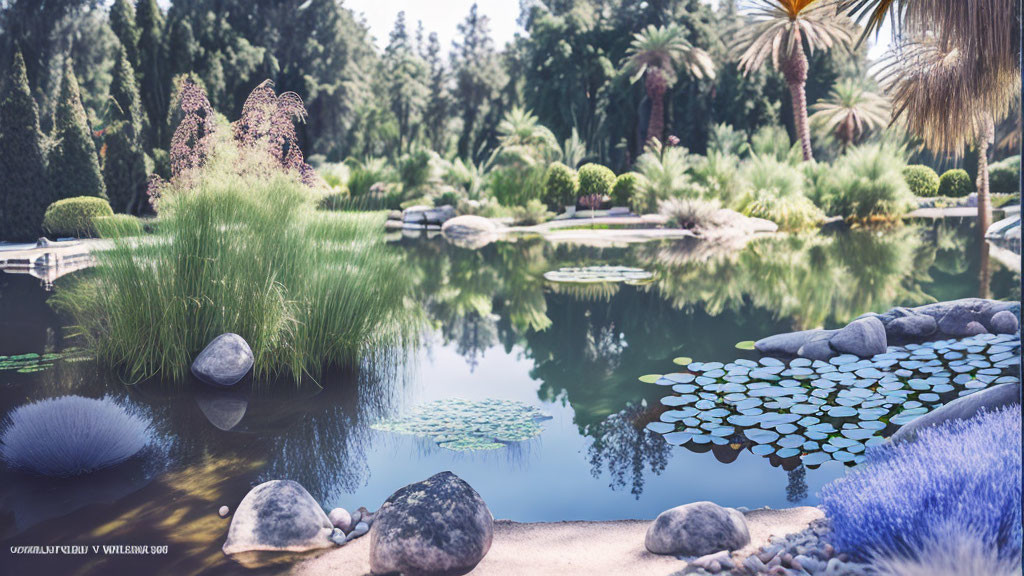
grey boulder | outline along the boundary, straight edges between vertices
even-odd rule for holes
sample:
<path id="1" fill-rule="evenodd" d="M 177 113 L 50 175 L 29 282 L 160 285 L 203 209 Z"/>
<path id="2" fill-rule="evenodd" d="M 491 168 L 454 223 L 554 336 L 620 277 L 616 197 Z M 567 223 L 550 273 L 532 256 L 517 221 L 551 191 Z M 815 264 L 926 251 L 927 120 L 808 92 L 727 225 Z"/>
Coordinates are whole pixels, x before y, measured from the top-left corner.
<path id="1" fill-rule="evenodd" d="M 242 337 L 233 333 L 225 333 L 215 338 L 196 358 L 192 364 L 191 371 L 197 378 L 206 383 L 217 386 L 232 386 L 241 380 L 253 366 L 254 360 L 252 350 Z"/>
<path id="2" fill-rule="evenodd" d="M 856 355 L 863 358 L 886 352 L 887 342 L 885 327 L 877 317 L 865 317 L 854 321 L 835 332 L 829 341 L 830 346 L 837 352 Z"/>
<path id="3" fill-rule="evenodd" d="M 994 386 L 955 400 L 927 414 L 920 416 L 897 430 L 890 439 L 894 442 L 912 441 L 924 429 L 956 420 L 966 420 L 972 418 L 982 410 L 991 411 L 1006 406 L 1019 403 L 1021 395 L 1021 385 L 1017 383 L 1008 383 Z"/>
<path id="4" fill-rule="evenodd" d="M 256 486 L 245 496 L 233 515 L 226 541 L 222 548 L 224 553 L 229 555 L 247 552 L 263 551 L 302 552 L 332 546 L 330 536 L 334 528 L 321 507 L 299 483 L 287 480 L 274 480 Z"/>
<path id="5" fill-rule="evenodd" d="M 754 346 L 757 351 L 766 355 L 779 355 L 792 356 L 797 355 L 801 347 L 812 338 L 826 332 L 823 330 L 808 330 L 796 332 L 786 333 L 766 337 L 755 342 Z"/>
<path id="6" fill-rule="evenodd" d="M 441 228 L 442 233 L 449 242 L 461 247 L 473 249 L 482 247 L 496 240 L 498 235 L 498 227 L 491 219 L 474 215 L 461 215 L 453 218 L 445 222 Z"/>
<path id="7" fill-rule="evenodd" d="M 929 338 L 937 332 L 938 328 L 936 320 L 931 316 L 924 314 L 911 313 L 904 316 L 898 317 L 885 326 L 886 333 L 888 338 L 896 342 L 909 341 L 913 342 L 923 340 Z"/>
<path id="8" fill-rule="evenodd" d="M 834 331 L 828 330 L 823 330 L 818 334 L 810 337 L 800 348 L 797 352 L 797 355 L 808 359 L 825 361 L 837 355 L 836 351 L 831 348 L 830 341 Z"/>
<path id="9" fill-rule="evenodd" d="M 1015 334 L 1019 328 L 1019 321 L 1016 315 L 1012 312 L 1008 310 L 1003 310 L 993 315 L 990 321 L 990 328 L 993 333 L 1002 334 Z"/>
<path id="10" fill-rule="evenodd" d="M 645 545 L 648 551 L 656 554 L 694 556 L 702 556 L 723 550 L 737 550 L 749 544 L 750 537 L 745 518 L 738 510 L 725 508 L 711 502 L 702 501 L 680 506 L 661 513 L 650 526 L 646 534 Z"/>
<path id="11" fill-rule="evenodd" d="M 402 216 L 402 222 L 409 224 L 432 225 L 441 225 L 450 219 L 456 217 L 456 211 L 451 205 L 444 205 L 439 207 L 415 206 L 409 208 L 403 211 Z"/>
<path id="12" fill-rule="evenodd" d="M 401 573 L 406 576 L 433 576 L 465 574 L 474 568 L 490 549 L 493 533 L 493 517 L 479 494 L 467 483 L 451 472 L 442 472 L 423 481 L 406 486 L 392 494 L 376 513 L 370 537 L 370 566 L 373 574 Z"/>

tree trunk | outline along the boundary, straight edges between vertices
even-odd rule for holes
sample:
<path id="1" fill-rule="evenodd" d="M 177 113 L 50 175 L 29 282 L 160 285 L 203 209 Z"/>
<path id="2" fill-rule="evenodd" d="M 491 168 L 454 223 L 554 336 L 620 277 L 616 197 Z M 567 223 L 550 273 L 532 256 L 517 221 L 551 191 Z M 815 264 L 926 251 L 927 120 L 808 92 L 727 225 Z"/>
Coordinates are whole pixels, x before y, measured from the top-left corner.
<path id="1" fill-rule="evenodd" d="M 791 95 L 795 126 L 798 138 L 800 142 L 805 161 L 813 161 L 813 153 L 811 145 L 805 88 L 808 70 L 808 62 L 803 50 L 799 29 L 795 29 L 793 33 L 797 35 L 794 43 L 795 48 L 786 58 L 782 71 Z"/>
<path id="2" fill-rule="evenodd" d="M 659 142 L 664 143 L 663 135 L 664 129 L 664 97 L 667 90 L 667 83 L 661 71 L 657 68 L 651 67 L 646 71 L 645 85 L 648 96 L 651 100 L 651 109 L 649 119 L 646 141 L 648 142 L 656 138 Z"/>
<path id="3" fill-rule="evenodd" d="M 994 121 L 989 115 L 985 120 L 977 146 L 978 154 L 978 171 L 976 183 L 977 189 L 978 231 L 982 238 L 992 222 L 990 191 L 989 182 L 988 151 L 990 143 L 994 140 Z"/>

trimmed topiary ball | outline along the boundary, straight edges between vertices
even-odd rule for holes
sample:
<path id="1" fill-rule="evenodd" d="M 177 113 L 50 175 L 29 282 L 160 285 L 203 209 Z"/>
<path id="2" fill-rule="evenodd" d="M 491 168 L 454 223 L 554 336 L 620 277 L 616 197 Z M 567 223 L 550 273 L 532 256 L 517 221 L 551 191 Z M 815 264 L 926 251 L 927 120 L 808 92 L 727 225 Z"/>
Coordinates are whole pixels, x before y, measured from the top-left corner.
<path id="1" fill-rule="evenodd" d="M 0 456 L 11 467 L 43 476 L 69 477 L 84 474 L 116 465 L 134 456 L 148 443 L 151 423 L 148 419 L 123 406 L 111 398 L 95 399 L 72 395 L 44 400 L 18 407 L 9 414 L 0 431 Z"/>
<path id="2" fill-rule="evenodd" d="M 940 178 L 938 194 L 941 196 L 952 197 L 963 197 L 969 195 L 974 189 L 974 185 L 970 177 L 966 171 L 962 169 L 952 169 L 945 172 Z"/>
<path id="3" fill-rule="evenodd" d="M 940 180 L 938 175 L 934 170 L 927 166 L 923 165 L 907 165 L 903 171 L 903 176 L 912 193 L 916 196 L 921 197 L 933 197 L 937 195 L 939 190 Z"/>
<path id="4" fill-rule="evenodd" d="M 865 462 L 841 478 L 825 486 L 820 493 L 821 506 L 831 522 L 833 542 L 838 550 L 858 559 L 927 560 L 920 556 L 937 549 L 958 550 L 961 538 L 968 536 L 980 544 L 979 548 L 993 551 L 992 562 L 1020 566 L 1022 537 L 1021 514 L 1021 416 L 1019 404 L 1003 410 L 981 414 L 967 421 L 955 421 L 921 431 L 913 443 L 886 443 L 868 448 Z M 996 573 L 991 571 L 968 571 L 967 573 Z"/>
<path id="5" fill-rule="evenodd" d="M 590 163 L 585 165 L 580 168 L 578 173 L 579 185 L 579 196 L 589 196 L 593 195 L 606 196 L 610 194 L 614 185 L 616 178 L 614 173 L 607 167 L 597 164 Z"/>
<path id="6" fill-rule="evenodd" d="M 575 171 L 561 162 L 554 162 L 547 169 L 544 181 L 544 202 L 548 207 L 556 210 L 566 206 L 574 205 L 579 185 Z"/>
<path id="7" fill-rule="evenodd" d="M 612 202 L 613 206 L 627 207 L 632 206 L 632 201 L 638 192 L 640 184 L 638 174 L 632 172 L 628 172 L 617 176 L 611 192 Z"/>
<path id="8" fill-rule="evenodd" d="M 55 236 L 90 237 L 97 234 L 93 219 L 99 217 L 107 217 L 115 215 L 107 201 L 101 198 L 89 196 L 62 199 L 53 203 L 48 208 L 44 214 L 43 227 L 46 232 Z"/>

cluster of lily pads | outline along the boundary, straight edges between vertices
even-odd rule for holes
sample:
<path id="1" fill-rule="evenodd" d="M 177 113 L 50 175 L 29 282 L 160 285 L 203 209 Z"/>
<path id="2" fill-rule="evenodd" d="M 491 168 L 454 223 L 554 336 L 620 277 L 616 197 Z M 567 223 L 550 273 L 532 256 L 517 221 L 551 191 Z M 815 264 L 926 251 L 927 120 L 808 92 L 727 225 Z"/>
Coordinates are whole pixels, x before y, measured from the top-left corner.
<path id="1" fill-rule="evenodd" d="M 653 274 L 640 268 L 620 266 L 603 265 L 599 266 L 577 267 L 564 267 L 557 270 L 546 272 L 543 277 L 550 282 L 569 283 L 616 283 L 623 282 L 627 284 L 640 284 L 653 279 Z"/>
<path id="2" fill-rule="evenodd" d="M 434 401 L 418 406 L 401 418 L 382 422 L 371 426 L 375 429 L 402 434 L 415 435 L 433 440 L 440 447 L 458 452 L 499 449 L 513 443 L 529 440 L 539 435 L 543 430 L 539 423 L 551 417 L 534 407 L 515 401 L 496 399 L 473 401 L 454 398 Z"/>
<path id="3" fill-rule="evenodd" d="M 40 372 L 53 367 L 54 363 L 61 360 L 72 362 L 87 358 L 78 348 L 69 348 L 63 353 L 30 353 L 7 356 L 0 356 L 0 372 L 9 371 L 26 374 Z"/>
<path id="4" fill-rule="evenodd" d="M 840 355 L 827 362 L 796 357 L 787 363 L 776 358 L 740 359 L 730 363 L 685 361 L 686 372 L 641 377 L 642 381 L 672 387 L 673 393 L 660 400 L 669 409 L 647 427 L 677 446 L 689 443 L 746 446 L 756 455 L 799 459 L 811 468 L 832 460 L 852 465 L 863 461 L 865 447 L 882 442 L 885 429 L 901 426 L 945 403 L 996 384 L 1018 382 L 1016 367 L 1019 363 L 1020 335 L 1011 335 L 983 334 L 960 340 L 947 340 L 889 348 L 886 352 L 865 360 L 852 355 Z"/>

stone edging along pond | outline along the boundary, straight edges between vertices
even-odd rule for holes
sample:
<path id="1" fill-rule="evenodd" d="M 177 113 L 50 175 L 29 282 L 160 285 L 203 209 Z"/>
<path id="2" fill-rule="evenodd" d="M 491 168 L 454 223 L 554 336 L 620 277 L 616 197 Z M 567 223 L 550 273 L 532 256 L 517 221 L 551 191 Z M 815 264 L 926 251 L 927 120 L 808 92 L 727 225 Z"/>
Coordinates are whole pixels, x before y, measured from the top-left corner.
<path id="1" fill-rule="evenodd" d="M 761 355 L 802 357 L 814 360 L 827 360 L 843 354 L 852 354 L 863 358 L 885 353 L 889 344 L 911 344 L 953 338 L 961 338 L 984 334 L 1015 334 L 1019 328 L 1020 303 L 971 298 L 935 303 L 912 308 L 897 307 L 881 314 L 871 313 L 865 314 L 841 328 L 834 330 L 815 329 L 769 336 L 755 342 L 754 347 Z"/>

